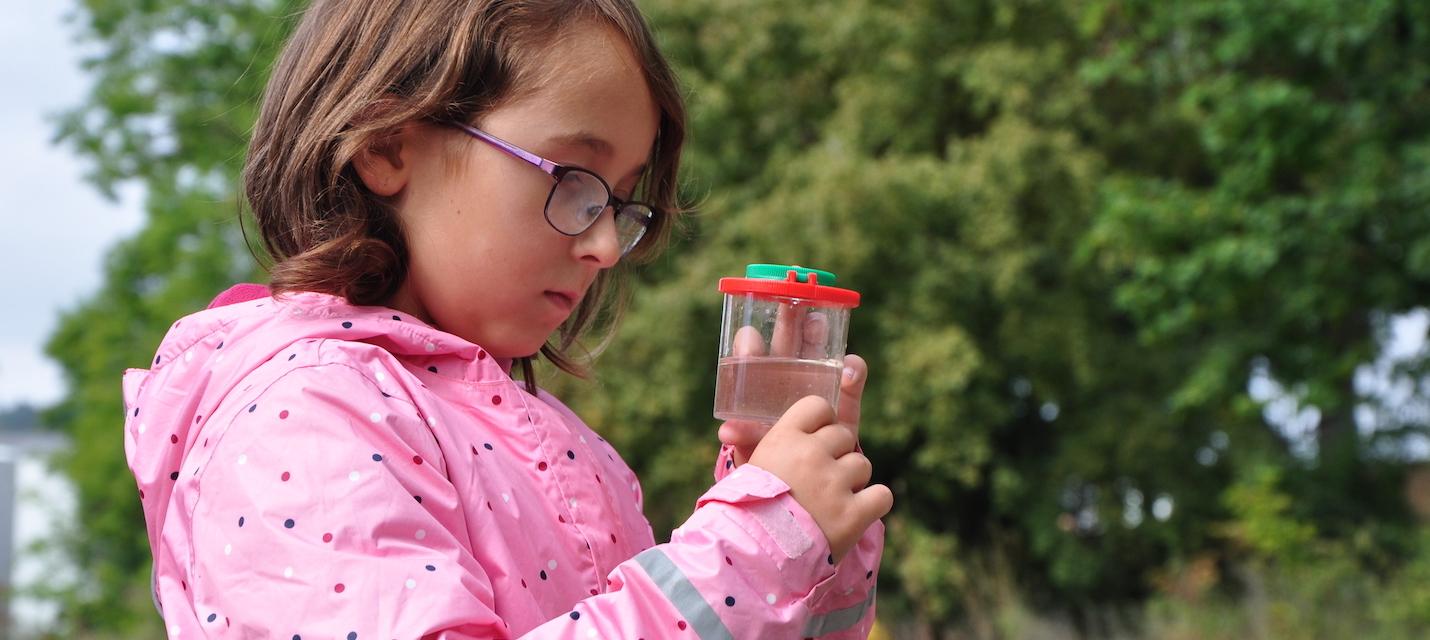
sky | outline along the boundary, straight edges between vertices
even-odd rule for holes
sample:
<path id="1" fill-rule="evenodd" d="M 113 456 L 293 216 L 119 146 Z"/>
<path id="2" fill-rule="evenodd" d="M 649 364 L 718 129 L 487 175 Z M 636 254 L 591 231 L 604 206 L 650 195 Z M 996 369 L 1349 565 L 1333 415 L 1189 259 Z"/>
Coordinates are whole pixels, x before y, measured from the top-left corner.
<path id="1" fill-rule="evenodd" d="M 59 314 L 99 289 L 105 252 L 119 240 L 137 231 L 143 220 L 139 188 L 124 188 L 118 203 L 105 200 L 82 178 L 86 167 L 72 152 L 51 143 L 57 127 L 51 115 L 82 102 L 89 85 L 79 65 L 81 53 L 72 36 L 73 30 L 62 20 L 74 7 L 70 0 L 7 3 L 5 20 L 0 20 L 0 85 L 7 89 L 0 103 L 0 136 L 6 151 L 0 155 L 0 218 L 4 224 L 0 239 L 0 296 L 8 310 L 0 321 L 0 410 L 21 402 L 42 405 L 57 401 L 65 391 L 59 367 L 43 355 L 43 344 L 56 327 Z"/>

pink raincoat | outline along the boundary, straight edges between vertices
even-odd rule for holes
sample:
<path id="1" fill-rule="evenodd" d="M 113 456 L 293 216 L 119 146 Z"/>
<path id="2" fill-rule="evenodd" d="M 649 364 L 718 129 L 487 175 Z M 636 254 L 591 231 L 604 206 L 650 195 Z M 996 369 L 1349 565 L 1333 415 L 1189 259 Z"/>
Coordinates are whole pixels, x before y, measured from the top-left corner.
<path id="1" fill-rule="evenodd" d="M 777 477 L 749 464 L 730 471 L 722 453 L 715 483 L 667 544 L 657 544 L 643 514 L 640 484 L 611 446 L 550 394 L 530 395 L 482 348 L 390 309 L 352 306 L 333 296 L 310 293 L 274 298 L 249 292 L 233 297 L 252 299 L 204 311 L 175 322 L 148 370 L 129 370 L 124 377 L 126 454 L 139 488 L 153 553 L 155 599 L 171 638 L 207 637 L 378 640 L 397 638 L 864 638 L 871 628 L 883 528 L 878 522 L 836 567 L 819 528 Z"/>

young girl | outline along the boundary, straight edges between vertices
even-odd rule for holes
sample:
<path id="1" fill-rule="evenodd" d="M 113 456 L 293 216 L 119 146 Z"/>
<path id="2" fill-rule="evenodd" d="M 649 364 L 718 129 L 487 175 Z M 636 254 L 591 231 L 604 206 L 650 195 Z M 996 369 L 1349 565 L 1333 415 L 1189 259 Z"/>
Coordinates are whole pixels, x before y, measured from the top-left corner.
<path id="1" fill-rule="evenodd" d="M 727 422 L 714 485 L 667 544 L 657 544 L 641 510 L 640 484 L 612 448 L 559 401 L 533 386 L 529 361 L 539 352 L 565 371 L 580 372 L 565 350 L 602 314 L 618 263 L 657 254 L 675 215 L 675 179 L 685 120 L 677 85 L 636 9 L 625 0 L 418 0 L 359 2 L 318 0 L 308 9 L 272 74 L 245 170 L 246 193 L 274 265 L 271 285 L 231 288 L 207 310 L 176 321 L 148 369 L 125 373 L 126 453 L 138 484 L 154 555 L 153 593 L 170 637 L 305 638 L 730 638 L 865 637 L 870 629 L 888 488 L 869 484 L 870 464 L 855 448 L 865 366 L 849 357 L 838 416 L 823 399 L 805 398 L 769 430 Z"/>

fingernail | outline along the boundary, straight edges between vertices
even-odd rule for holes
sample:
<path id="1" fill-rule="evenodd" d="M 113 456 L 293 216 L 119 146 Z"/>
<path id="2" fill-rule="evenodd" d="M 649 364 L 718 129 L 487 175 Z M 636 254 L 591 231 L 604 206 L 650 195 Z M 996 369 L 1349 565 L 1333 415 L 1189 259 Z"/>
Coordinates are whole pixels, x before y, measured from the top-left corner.
<path id="1" fill-rule="evenodd" d="M 851 382 L 855 381 L 857 376 L 857 371 L 852 367 L 845 367 L 843 370 L 843 377 L 847 380 Z"/>

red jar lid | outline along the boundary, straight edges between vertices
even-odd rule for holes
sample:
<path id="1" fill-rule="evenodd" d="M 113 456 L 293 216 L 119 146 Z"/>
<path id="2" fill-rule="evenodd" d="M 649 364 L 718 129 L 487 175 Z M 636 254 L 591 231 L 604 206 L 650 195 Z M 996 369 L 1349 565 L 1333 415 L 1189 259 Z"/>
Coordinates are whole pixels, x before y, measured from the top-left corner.
<path id="1" fill-rule="evenodd" d="M 726 294 L 753 294 L 757 296 L 801 299 L 817 305 L 853 308 L 860 304 L 860 294 L 852 290 L 818 284 L 822 280 L 832 284 L 836 279 L 833 273 L 796 266 L 761 264 L 752 264 L 747 266 L 745 278 L 722 278 L 719 282 L 719 291 Z"/>

